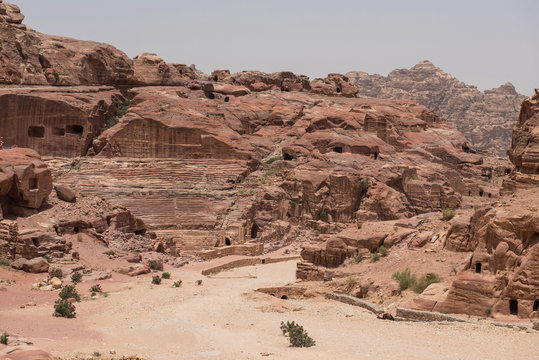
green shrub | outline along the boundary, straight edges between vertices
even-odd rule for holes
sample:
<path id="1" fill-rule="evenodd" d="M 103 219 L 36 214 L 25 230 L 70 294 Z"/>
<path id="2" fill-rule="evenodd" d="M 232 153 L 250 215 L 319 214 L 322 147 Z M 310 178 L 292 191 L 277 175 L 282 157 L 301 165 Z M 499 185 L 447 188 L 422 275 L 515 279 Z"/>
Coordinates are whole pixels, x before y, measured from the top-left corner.
<path id="1" fill-rule="evenodd" d="M 51 278 L 55 277 L 59 279 L 62 279 L 63 277 L 63 271 L 61 269 L 57 268 L 54 268 L 49 271 L 49 278 Z"/>
<path id="2" fill-rule="evenodd" d="M 161 284 L 161 277 L 157 275 L 152 277 L 152 284 L 158 285 Z"/>
<path id="3" fill-rule="evenodd" d="M 74 285 L 68 285 L 64 287 L 63 287 L 59 294 L 59 297 L 63 300 L 67 300 L 71 298 L 75 299 L 77 302 L 80 301 L 80 296 L 77 291 Z"/>
<path id="4" fill-rule="evenodd" d="M 374 253 L 371 258 L 372 262 L 376 262 L 380 260 L 380 254 L 378 253 Z"/>
<path id="5" fill-rule="evenodd" d="M 327 220 L 329 215 L 329 211 L 327 207 L 323 207 L 323 208 L 320 213 L 320 215 L 319 213 L 321 219 L 325 221 Z"/>
<path id="6" fill-rule="evenodd" d="M 354 261 L 355 263 L 359 263 L 364 260 L 364 257 L 362 253 L 358 251 L 354 256 Z"/>
<path id="7" fill-rule="evenodd" d="M 303 328 L 303 327 L 293 321 L 288 321 L 285 323 L 281 322 L 280 328 L 284 336 L 289 336 L 290 345 L 293 347 L 310 347 L 315 345 L 315 342 L 308 334 Z"/>
<path id="8" fill-rule="evenodd" d="M 362 189 L 364 193 L 368 191 L 370 184 L 370 179 L 371 178 L 367 177 L 365 178 L 364 179 L 362 185 Z"/>
<path id="9" fill-rule="evenodd" d="M 79 272 L 76 272 L 71 275 L 71 279 L 74 284 L 80 283 L 82 280 L 83 275 Z"/>
<path id="10" fill-rule="evenodd" d="M 110 250 L 106 252 L 106 255 L 110 256 L 114 256 L 115 255 L 115 251 L 111 250 Z"/>
<path id="11" fill-rule="evenodd" d="M 54 70 L 53 75 L 57 83 L 60 79 L 60 76 L 58 72 L 56 70 L 55 72 Z"/>
<path id="12" fill-rule="evenodd" d="M 162 278 L 165 279 L 170 279 L 171 275 L 169 272 L 163 272 L 162 274 Z"/>
<path id="13" fill-rule="evenodd" d="M 455 211 L 451 209 L 442 209 L 442 218 L 444 221 L 448 221 L 452 219 L 455 215 Z"/>
<path id="14" fill-rule="evenodd" d="M 409 288 L 410 288 L 416 284 L 417 280 L 414 274 L 412 274 L 409 268 L 407 268 L 401 272 L 397 272 L 393 273 L 392 278 L 399 282 L 399 287 L 400 291 L 403 291 Z"/>
<path id="15" fill-rule="evenodd" d="M 182 280 L 178 280 L 177 282 L 176 280 L 173 284 L 173 287 L 177 288 L 181 287 L 182 283 Z"/>
<path id="16" fill-rule="evenodd" d="M 48 263 L 51 263 L 52 261 L 50 257 L 46 254 L 42 256 Z"/>
<path id="17" fill-rule="evenodd" d="M 123 102 L 121 102 L 117 104 L 116 115 L 117 116 L 120 118 L 124 116 L 128 110 L 130 105 L 130 101 L 131 100 L 127 99 Z"/>
<path id="18" fill-rule="evenodd" d="M 357 229 L 361 229 L 362 227 L 362 222 L 358 221 L 357 224 Z"/>
<path id="19" fill-rule="evenodd" d="M 358 284 L 358 280 L 355 278 L 350 276 L 350 277 L 347 278 L 347 286 L 349 289 L 353 288 Z"/>
<path id="20" fill-rule="evenodd" d="M 422 276 L 412 288 L 413 291 L 419 294 L 420 294 L 430 285 L 434 283 L 439 283 L 440 281 L 440 277 L 436 274 L 432 273 L 428 273 L 428 274 Z"/>
<path id="21" fill-rule="evenodd" d="M 202 280 L 197 280 L 196 283 L 197 285 L 201 286 L 203 282 Z"/>
<path id="22" fill-rule="evenodd" d="M 97 351 L 96 350 L 93 354 L 93 357 L 101 357 L 101 353 Z"/>
<path id="23" fill-rule="evenodd" d="M 271 164 L 276 161 L 279 160 L 279 157 L 275 156 L 276 157 L 272 157 L 265 161 L 266 164 Z"/>
<path id="24" fill-rule="evenodd" d="M 75 310 L 76 310 L 75 306 L 66 299 L 60 299 L 55 302 L 54 309 L 56 310 L 54 311 L 53 316 L 57 317 L 74 318 L 75 318 L 76 315 Z"/>
<path id="25" fill-rule="evenodd" d="M 118 117 L 114 116 L 109 118 L 105 121 L 104 128 L 105 130 L 110 128 L 116 125 L 119 121 Z"/>
<path id="26" fill-rule="evenodd" d="M 10 265 L 10 261 L 6 259 L 2 258 L 0 258 L 0 266 L 7 267 L 11 266 Z"/>
<path id="27" fill-rule="evenodd" d="M 149 260 L 148 262 L 148 266 L 153 270 L 162 271 L 163 269 L 163 262 L 160 260 Z"/>
<path id="28" fill-rule="evenodd" d="M 0 334 L 0 344 L 8 345 L 9 337 L 9 335 L 8 334 L 4 332 L 1 336 Z"/>
<path id="29" fill-rule="evenodd" d="M 377 251 L 382 257 L 386 257 L 389 253 L 389 250 L 382 245 L 382 246 L 379 247 Z"/>
<path id="30" fill-rule="evenodd" d="M 437 274 L 429 273 L 417 279 L 416 275 L 411 272 L 409 268 L 407 268 L 401 272 L 395 272 L 392 277 L 399 282 L 400 291 L 403 291 L 409 288 L 415 292 L 419 294 L 423 292 L 430 284 L 440 282 L 440 278 Z"/>

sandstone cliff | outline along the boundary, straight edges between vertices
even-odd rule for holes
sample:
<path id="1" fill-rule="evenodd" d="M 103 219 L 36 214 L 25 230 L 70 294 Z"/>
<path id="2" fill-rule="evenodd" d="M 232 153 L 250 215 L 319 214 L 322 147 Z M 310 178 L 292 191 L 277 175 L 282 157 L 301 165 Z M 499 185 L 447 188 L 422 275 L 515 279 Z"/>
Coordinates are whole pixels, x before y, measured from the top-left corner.
<path id="1" fill-rule="evenodd" d="M 350 80 L 359 90 L 359 95 L 399 100 L 405 99 L 414 100 L 441 115 L 450 123 L 455 125 L 476 148 L 504 157 L 511 141 L 511 135 L 512 129 L 518 116 L 518 109 L 525 96 L 518 94 L 512 84 L 506 83 L 498 88 L 481 92 L 475 86 L 467 85 L 435 66 L 430 61 L 422 61 L 410 69 L 398 69 L 393 71 L 386 77 L 359 72 L 350 72 L 346 74 Z"/>

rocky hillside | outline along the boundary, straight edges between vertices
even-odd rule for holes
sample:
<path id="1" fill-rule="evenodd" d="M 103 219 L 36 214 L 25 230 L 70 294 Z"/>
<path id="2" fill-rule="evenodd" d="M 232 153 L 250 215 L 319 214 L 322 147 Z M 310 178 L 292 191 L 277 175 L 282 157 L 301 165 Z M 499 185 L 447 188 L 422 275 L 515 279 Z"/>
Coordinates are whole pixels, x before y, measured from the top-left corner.
<path id="1" fill-rule="evenodd" d="M 498 88 L 481 92 L 475 86 L 467 85 L 434 65 L 428 61 L 422 61 L 410 69 L 398 69 L 393 71 L 386 77 L 378 75 L 372 75 L 362 72 L 350 72 L 346 74 L 350 80 L 359 90 L 359 95 L 399 100 L 413 100 L 443 116 L 448 122 L 455 125 L 476 148 L 501 156 L 505 157 L 511 142 L 511 133 L 518 115 L 519 107 L 525 96 L 518 94 L 512 84 L 506 83 Z"/>

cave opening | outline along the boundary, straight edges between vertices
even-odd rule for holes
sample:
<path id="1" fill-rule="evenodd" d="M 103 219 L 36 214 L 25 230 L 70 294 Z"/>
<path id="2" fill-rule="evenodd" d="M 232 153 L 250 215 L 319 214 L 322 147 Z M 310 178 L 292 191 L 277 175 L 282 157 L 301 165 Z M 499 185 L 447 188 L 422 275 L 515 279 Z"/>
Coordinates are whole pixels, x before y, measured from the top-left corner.
<path id="1" fill-rule="evenodd" d="M 462 150 L 467 153 L 470 153 L 470 148 L 466 145 L 462 145 Z"/>
<path id="2" fill-rule="evenodd" d="M 67 126 L 66 127 L 66 132 L 68 133 L 75 134 L 81 136 L 82 136 L 84 128 L 80 125 L 69 125 Z"/>
<path id="3" fill-rule="evenodd" d="M 483 190 L 480 190 L 479 192 L 479 196 L 482 197 L 483 197 L 484 193 Z"/>
<path id="4" fill-rule="evenodd" d="M 492 194 L 490 193 L 488 193 L 488 197 L 491 198 L 492 196 Z"/>
<path id="5" fill-rule="evenodd" d="M 28 129 L 28 136 L 31 137 L 39 138 L 43 138 L 45 133 L 45 128 L 42 126 L 30 126 Z"/>
<path id="6" fill-rule="evenodd" d="M 39 245 L 39 240 L 36 238 L 32 238 L 32 242 L 35 247 L 38 247 Z"/>
<path id="7" fill-rule="evenodd" d="M 477 273 L 481 273 L 482 269 L 482 264 L 479 262 L 475 264 L 475 272 Z"/>
<path id="8" fill-rule="evenodd" d="M 135 235 L 144 235 L 146 233 L 146 229 L 139 229 L 141 230 L 137 230 L 133 233 L 135 233 Z"/>
<path id="9" fill-rule="evenodd" d="M 339 153 L 343 153 L 343 148 L 341 147 L 334 147 L 333 150 L 333 152 Z"/>
<path id="10" fill-rule="evenodd" d="M 511 169 L 506 169 L 505 172 L 508 176 L 511 172 Z"/>
<path id="11" fill-rule="evenodd" d="M 514 299 L 511 299 L 509 303 L 510 310 L 510 314 L 513 315 L 518 315 L 518 301 Z"/>
<path id="12" fill-rule="evenodd" d="M 377 151 L 376 150 L 373 154 L 374 158 L 374 160 L 377 160 L 379 155 Z"/>
<path id="13" fill-rule="evenodd" d="M 471 196 L 472 192 L 471 190 L 468 190 L 468 196 Z"/>
<path id="14" fill-rule="evenodd" d="M 28 186 L 30 190 L 33 190 L 38 189 L 38 182 L 37 178 L 30 178 L 29 181 Z"/>
<path id="15" fill-rule="evenodd" d="M 230 246 L 232 244 L 230 239 L 227 237 L 225 237 L 225 244 L 226 246 Z"/>
<path id="16" fill-rule="evenodd" d="M 251 228 L 251 238 L 257 238 L 259 231 L 260 230 L 258 225 L 255 223 L 254 222 Z"/>
<path id="17" fill-rule="evenodd" d="M 214 76 L 213 79 L 214 82 L 217 82 L 218 80 L 218 76 Z"/>
<path id="18" fill-rule="evenodd" d="M 208 96 L 209 99 L 215 99 L 215 97 L 214 93 L 210 92 L 209 92 L 207 96 Z"/>
<path id="19" fill-rule="evenodd" d="M 337 93 L 341 93 L 342 91 L 343 90 L 339 87 L 337 87 L 336 91 Z"/>
<path id="20" fill-rule="evenodd" d="M 282 294 L 281 299 L 286 300 L 288 300 L 288 296 L 287 295 L 283 295 Z"/>
<path id="21" fill-rule="evenodd" d="M 539 311 L 539 300 L 535 300 L 533 304 L 533 311 Z"/>
<path id="22" fill-rule="evenodd" d="M 284 153 L 283 155 L 283 159 L 286 161 L 290 161 L 294 159 L 295 158 L 291 155 L 287 153 Z"/>
<path id="23" fill-rule="evenodd" d="M 73 230 L 73 232 L 77 234 L 78 232 L 79 234 L 79 227 L 74 227 Z"/>
<path id="24" fill-rule="evenodd" d="M 229 102 L 230 100 L 230 99 L 227 95 L 224 99 L 225 102 Z"/>

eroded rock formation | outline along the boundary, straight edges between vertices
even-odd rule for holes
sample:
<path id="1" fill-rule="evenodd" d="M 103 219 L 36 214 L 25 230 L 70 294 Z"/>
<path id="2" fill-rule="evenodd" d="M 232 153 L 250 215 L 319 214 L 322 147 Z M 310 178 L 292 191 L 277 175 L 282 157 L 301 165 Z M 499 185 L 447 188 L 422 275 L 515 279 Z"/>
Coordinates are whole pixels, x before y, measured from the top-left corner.
<path id="1" fill-rule="evenodd" d="M 511 133 L 515 122 L 518 116 L 518 109 L 525 96 L 518 94 L 512 84 L 507 83 L 497 88 L 481 92 L 475 86 L 467 85 L 435 66 L 430 61 L 422 61 L 410 69 L 398 69 L 393 71 L 386 77 L 359 72 L 350 72 L 346 75 L 359 90 L 359 95 L 399 100 L 406 99 L 416 101 L 446 118 L 448 122 L 455 125 L 476 148 L 496 154 L 504 157 L 511 141 Z"/>

